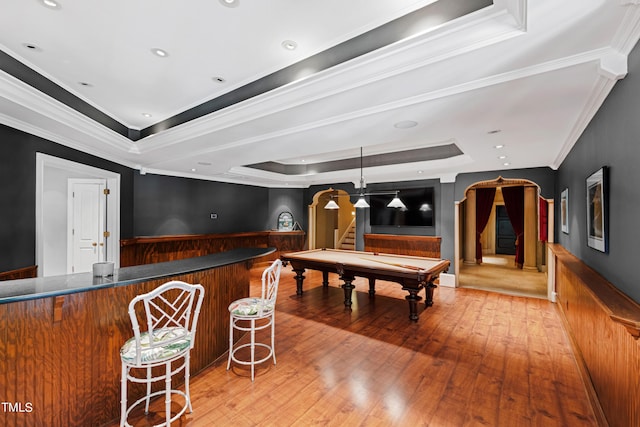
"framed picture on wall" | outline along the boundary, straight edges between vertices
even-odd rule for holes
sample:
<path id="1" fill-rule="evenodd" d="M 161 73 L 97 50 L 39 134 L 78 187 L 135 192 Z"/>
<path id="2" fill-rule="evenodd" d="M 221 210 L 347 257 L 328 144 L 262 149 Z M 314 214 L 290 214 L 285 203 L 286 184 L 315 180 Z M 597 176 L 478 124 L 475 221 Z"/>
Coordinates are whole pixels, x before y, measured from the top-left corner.
<path id="1" fill-rule="evenodd" d="M 278 217 L 278 221 L 277 228 L 278 231 L 292 231 L 294 228 L 294 222 L 293 215 L 289 212 L 284 211 L 286 212 L 281 212 Z"/>
<path id="2" fill-rule="evenodd" d="M 566 187 L 561 194 L 560 206 L 561 226 L 561 232 L 568 234 L 569 232 L 568 217 L 569 219 L 569 191 Z"/>
<path id="3" fill-rule="evenodd" d="M 602 167 L 591 175 L 586 179 L 587 215 L 587 234 L 588 246 L 593 248 L 602 252 L 607 252 L 608 248 L 607 223 L 608 196 L 607 191 L 608 167 Z"/>

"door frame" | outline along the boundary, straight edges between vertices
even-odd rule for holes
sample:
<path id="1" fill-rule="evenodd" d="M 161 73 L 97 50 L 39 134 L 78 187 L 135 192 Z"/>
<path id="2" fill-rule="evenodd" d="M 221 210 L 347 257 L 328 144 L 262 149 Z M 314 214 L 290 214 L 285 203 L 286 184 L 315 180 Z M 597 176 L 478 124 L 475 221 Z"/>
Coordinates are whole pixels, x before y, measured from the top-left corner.
<path id="1" fill-rule="evenodd" d="M 455 201 L 454 220 L 454 234 L 455 282 L 455 287 L 459 287 L 460 265 L 463 261 L 463 250 L 465 234 L 470 231 L 463 229 L 464 218 L 462 218 L 462 210 L 467 208 L 462 204 L 467 202 L 467 194 L 470 189 L 482 187 L 492 187 L 514 185 L 524 185 L 535 186 L 537 189 L 537 195 L 536 202 L 541 196 L 540 186 L 533 181 L 527 179 L 509 178 L 504 178 L 499 175 L 496 179 L 492 180 L 477 181 L 466 188 L 460 201 Z M 554 199 L 546 199 L 548 204 L 548 214 L 547 243 L 554 243 Z M 555 279 L 551 274 L 547 274 L 547 294 L 550 301 L 555 302 Z M 553 267 L 547 264 L 547 272 Z M 473 233 L 475 233 L 475 220 L 473 224 L 474 228 Z M 549 262 L 550 257 L 547 257 L 547 262 Z"/>
<path id="2" fill-rule="evenodd" d="M 120 267 L 120 213 L 121 179 L 120 174 L 64 159 L 38 152 L 36 152 L 36 249 L 35 260 L 37 267 L 38 277 L 43 277 L 45 269 L 45 239 L 44 220 L 46 213 L 44 207 L 44 185 L 47 169 L 54 168 L 66 172 L 68 178 L 95 178 L 106 179 L 107 186 L 110 190 L 109 201 L 107 205 L 107 229 L 110 233 L 111 242 L 107 247 L 107 260 L 114 263 L 115 269 Z M 57 242 L 66 253 L 67 242 Z M 67 217 L 62 220 L 66 225 Z"/>
<path id="3" fill-rule="evenodd" d="M 308 235 L 308 249 L 316 249 L 317 243 L 317 234 L 319 230 L 324 229 L 326 223 L 318 224 L 319 219 L 317 213 L 317 209 L 324 209 L 324 206 L 319 206 L 320 200 L 323 195 L 330 194 L 334 194 L 336 197 L 336 203 L 338 203 L 341 208 L 345 208 L 347 206 L 341 197 L 349 195 L 346 191 L 339 189 L 330 188 L 326 190 L 321 190 L 315 193 L 312 199 L 312 203 L 308 207 L 308 226 L 309 230 Z M 353 206 L 347 196 L 345 200 L 349 200 L 349 206 Z"/>

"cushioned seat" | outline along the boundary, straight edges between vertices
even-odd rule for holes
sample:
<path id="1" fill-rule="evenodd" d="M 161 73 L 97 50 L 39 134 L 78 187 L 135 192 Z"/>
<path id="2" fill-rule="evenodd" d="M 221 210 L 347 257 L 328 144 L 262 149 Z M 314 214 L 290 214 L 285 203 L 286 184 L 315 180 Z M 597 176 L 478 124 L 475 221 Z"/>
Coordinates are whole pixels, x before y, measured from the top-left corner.
<path id="1" fill-rule="evenodd" d="M 229 310 L 233 315 L 238 316 L 251 317 L 256 315 L 261 312 L 264 314 L 267 314 L 274 309 L 274 305 L 267 301 L 267 303 L 261 299 L 257 298 L 245 298 L 240 300 L 235 301 L 229 306 Z"/>
<path id="2" fill-rule="evenodd" d="M 162 361 L 168 358 L 171 358 L 187 349 L 191 344 L 191 337 L 188 330 L 181 328 L 167 328 L 159 330 L 155 330 L 153 334 L 153 348 L 149 343 L 149 332 L 140 333 L 141 354 L 140 357 L 141 363 Z M 136 341 L 135 337 L 131 337 L 123 346 L 120 352 L 122 360 L 132 363 L 134 363 L 137 356 Z"/>

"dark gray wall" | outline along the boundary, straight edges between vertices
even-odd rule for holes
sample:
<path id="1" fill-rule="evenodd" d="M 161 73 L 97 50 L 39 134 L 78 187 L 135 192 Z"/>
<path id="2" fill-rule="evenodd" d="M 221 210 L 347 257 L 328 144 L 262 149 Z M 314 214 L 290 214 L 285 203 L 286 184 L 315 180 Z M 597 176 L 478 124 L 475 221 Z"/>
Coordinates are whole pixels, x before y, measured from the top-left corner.
<path id="1" fill-rule="evenodd" d="M 46 140 L 38 137 L 0 124 L 0 271 L 7 271 L 35 265 L 35 249 L 36 153 L 38 152 L 118 173 L 121 177 L 121 237 L 128 238 L 133 236 L 133 170 L 123 166 Z"/>
<path id="2" fill-rule="evenodd" d="M 136 236 L 154 236 L 184 234 L 207 234 L 258 231 L 265 231 L 265 218 L 269 218 L 269 190 L 265 188 L 192 179 L 148 174 L 144 175 L 136 174 L 134 181 L 134 189 L 135 199 L 133 212 L 134 224 L 134 232 Z M 217 219 L 211 219 L 211 213 L 217 214 Z"/>
<path id="3" fill-rule="evenodd" d="M 640 240 L 640 232 L 637 224 L 640 217 L 640 123 L 638 112 L 640 108 L 640 47 L 636 46 L 629 57 L 627 76 L 616 85 L 558 170 L 557 201 L 563 189 L 569 188 L 569 234 L 557 230 L 557 241 L 568 250 L 605 277 L 610 282 L 636 301 L 640 303 L 640 285 L 636 268 L 640 252 L 637 247 Z M 586 178 L 602 166 L 609 166 L 609 253 L 603 253 L 587 246 L 586 213 Z M 555 218 L 560 218 L 558 205 Z"/>

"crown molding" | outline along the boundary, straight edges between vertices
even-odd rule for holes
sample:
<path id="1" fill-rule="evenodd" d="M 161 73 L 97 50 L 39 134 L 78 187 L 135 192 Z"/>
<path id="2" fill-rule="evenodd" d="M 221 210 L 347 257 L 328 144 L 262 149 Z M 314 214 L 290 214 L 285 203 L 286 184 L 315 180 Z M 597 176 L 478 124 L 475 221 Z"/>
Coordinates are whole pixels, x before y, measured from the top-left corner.
<path id="1" fill-rule="evenodd" d="M 556 158 L 551 167 L 557 170 L 571 150 L 595 115 L 602 104 L 611 91 L 617 80 L 600 75 L 585 106 L 572 128 Z"/>
<path id="2" fill-rule="evenodd" d="M 628 55 L 637 43 L 640 38 L 640 0 L 621 0 L 621 5 L 627 8 L 621 24 L 612 40 L 612 47 L 617 50 L 627 55 Z"/>

